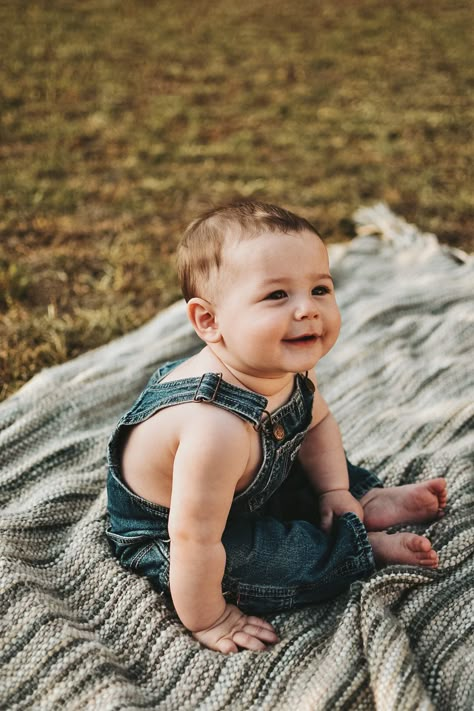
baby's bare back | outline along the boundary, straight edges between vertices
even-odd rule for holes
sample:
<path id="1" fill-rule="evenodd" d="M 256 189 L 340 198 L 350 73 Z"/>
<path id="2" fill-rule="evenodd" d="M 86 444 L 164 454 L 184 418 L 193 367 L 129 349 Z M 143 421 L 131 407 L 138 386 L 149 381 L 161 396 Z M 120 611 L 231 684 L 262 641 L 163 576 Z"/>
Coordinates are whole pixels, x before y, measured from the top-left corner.
<path id="1" fill-rule="evenodd" d="M 124 446 L 122 457 L 122 474 L 125 482 L 134 493 L 154 503 L 170 508 L 173 483 L 173 465 L 181 440 L 198 425 L 201 430 L 205 424 L 205 436 L 202 440 L 202 446 L 206 445 L 205 438 L 217 437 L 221 444 L 221 458 L 216 464 L 225 476 L 226 466 L 226 439 L 230 437 L 237 438 L 242 436 L 242 430 L 246 432 L 249 454 L 247 463 L 237 483 L 235 491 L 241 491 L 249 485 L 260 467 L 262 454 L 259 435 L 251 425 L 232 413 L 223 410 L 208 403 L 191 402 L 172 406 L 161 410 L 148 419 L 132 428 Z M 192 486 L 192 471 L 189 471 L 190 486 Z"/>

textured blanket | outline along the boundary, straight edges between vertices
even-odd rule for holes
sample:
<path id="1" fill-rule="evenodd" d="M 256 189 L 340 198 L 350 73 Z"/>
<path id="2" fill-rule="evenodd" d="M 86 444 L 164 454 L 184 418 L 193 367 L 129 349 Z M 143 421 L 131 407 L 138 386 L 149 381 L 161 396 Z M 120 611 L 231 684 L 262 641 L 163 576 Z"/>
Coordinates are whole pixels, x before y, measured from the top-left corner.
<path id="1" fill-rule="evenodd" d="M 423 709 L 474 709 L 474 564 L 474 484 L 472 452 L 473 375 L 473 258 L 439 245 L 434 236 L 423 234 L 380 205 L 356 213 L 360 235 L 348 245 L 336 245 L 330 253 L 344 325 L 339 343 L 317 369 L 322 390 L 340 424 L 352 461 L 373 469 L 389 486 L 443 475 L 448 479 L 450 498 L 446 517 L 430 525 L 410 527 L 429 536 L 441 557 L 437 571 L 398 565 L 386 567 L 330 602 L 272 617 L 282 641 L 266 653 L 243 652 L 227 657 L 199 647 L 144 579 L 124 570 L 111 555 L 105 535 L 105 443 L 119 415 L 131 404 L 153 370 L 164 361 L 196 351 L 197 343 L 186 320 L 183 301 L 175 305 L 133 333 L 63 365 L 42 372 L 0 407 L 0 631 L 0 708 L 5 709 L 125 709 L 214 710 Z"/>

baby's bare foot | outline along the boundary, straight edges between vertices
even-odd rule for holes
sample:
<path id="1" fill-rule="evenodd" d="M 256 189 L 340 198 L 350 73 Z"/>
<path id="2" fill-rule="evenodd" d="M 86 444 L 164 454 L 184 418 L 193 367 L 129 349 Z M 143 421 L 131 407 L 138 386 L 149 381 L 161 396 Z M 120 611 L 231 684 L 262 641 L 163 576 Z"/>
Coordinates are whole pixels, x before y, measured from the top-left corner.
<path id="1" fill-rule="evenodd" d="M 426 522 L 443 516 L 447 501 L 447 487 L 445 478 L 437 478 L 428 481 L 419 483 L 387 488 L 375 488 L 371 490 L 361 498 L 360 502 L 364 510 L 364 523 L 368 531 L 381 531 L 391 526 L 402 524 L 410 524 Z"/>
<path id="2" fill-rule="evenodd" d="M 372 547 L 376 564 L 380 567 L 389 564 L 400 564 L 419 565 L 435 569 L 438 565 L 438 555 L 432 548 L 431 543 L 426 537 L 411 533 L 400 533 L 390 534 L 383 532 L 375 532 L 367 534 Z"/>

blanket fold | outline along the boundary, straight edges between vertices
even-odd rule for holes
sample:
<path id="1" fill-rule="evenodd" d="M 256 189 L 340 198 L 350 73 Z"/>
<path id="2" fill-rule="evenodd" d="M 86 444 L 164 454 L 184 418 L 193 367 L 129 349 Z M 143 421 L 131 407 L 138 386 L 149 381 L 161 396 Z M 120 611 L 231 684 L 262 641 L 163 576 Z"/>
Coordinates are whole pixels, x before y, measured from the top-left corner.
<path id="1" fill-rule="evenodd" d="M 158 364 L 194 353 L 200 346 L 186 318 L 184 302 L 176 303 L 140 329 L 65 364 L 43 371 L 0 407 L 0 709 L 91 709 L 238 710 L 433 709 L 460 711 L 474 708 L 474 554 L 473 373 L 472 369 L 474 261 L 468 254 L 441 246 L 433 235 L 425 235 L 381 204 L 355 213 L 359 236 L 350 243 L 329 248 L 343 324 L 339 343 L 318 366 L 318 380 L 342 431 L 346 449 L 354 463 L 373 469 L 388 486 L 446 476 L 449 488 L 449 504 L 445 517 L 433 523 L 403 528 L 428 535 L 441 558 L 437 571 L 398 565 L 386 567 L 330 602 L 272 617 L 282 641 L 266 653 L 243 652 L 227 657 L 199 647 L 147 581 L 121 568 L 111 554 L 105 535 L 105 445 L 118 417 L 129 407 Z"/>

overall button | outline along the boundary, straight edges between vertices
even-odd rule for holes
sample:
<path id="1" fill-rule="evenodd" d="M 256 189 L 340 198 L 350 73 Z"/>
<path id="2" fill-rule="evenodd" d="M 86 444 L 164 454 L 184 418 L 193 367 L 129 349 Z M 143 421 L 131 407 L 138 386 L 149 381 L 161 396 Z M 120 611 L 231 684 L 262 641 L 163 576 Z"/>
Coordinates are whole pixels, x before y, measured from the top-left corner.
<path id="1" fill-rule="evenodd" d="M 284 439 L 285 435 L 285 431 L 282 425 L 280 424 L 276 424 L 273 428 L 273 434 L 276 440 L 280 441 Z"/>

